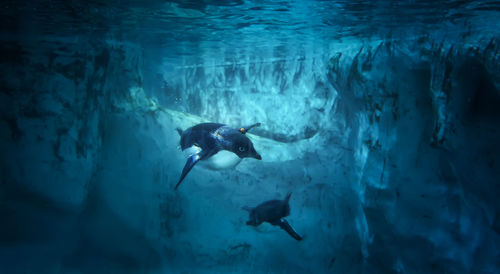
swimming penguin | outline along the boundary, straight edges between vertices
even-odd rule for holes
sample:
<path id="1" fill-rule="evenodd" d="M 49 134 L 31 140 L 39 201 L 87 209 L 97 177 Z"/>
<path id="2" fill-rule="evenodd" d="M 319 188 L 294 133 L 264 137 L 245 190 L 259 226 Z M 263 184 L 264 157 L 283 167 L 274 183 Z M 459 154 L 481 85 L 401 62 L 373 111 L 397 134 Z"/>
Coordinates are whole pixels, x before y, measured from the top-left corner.
<path id="1" fill-rule="evenodd" d="M 249 216 L 250 220 L 245 223 L 248 225 L 257 226 L 264 222 L 267 222 L 275 226 L 279 226 L 284 230 L 291 236 L 298 241 L 302 241 L 302 237 L 298 235 L 284 218 L 290 214 L 289 200 L 292 193 L 289 193 L 284 200 L 270 200 L 262 203 L 254 208 L 252 208 L 244 205 L 243 209 L 249 211 Z"/>
<path id="2" fill-rule="evenodd" d="M 234 153 L 240 158 L 244 158 L 251 157 L 259 160 L 263 159 L 256 151 L 250 139 L 245 135 L 252 127 L 260 126 L 260 122 L 247 127 L 235 129 L 223 124 L 213 123 L 201 123 L 185 130 L 177 129 L 181 137 L 180 144 L 183 151 L 187 149 L 192 149 L 193 153 L 189 157 L 182 171 L 181 177 L 175 187 L 177 189 L 185 177 L 197 162 L 201 160 L 205 160 L 213 156 L 223 149 Z"/>

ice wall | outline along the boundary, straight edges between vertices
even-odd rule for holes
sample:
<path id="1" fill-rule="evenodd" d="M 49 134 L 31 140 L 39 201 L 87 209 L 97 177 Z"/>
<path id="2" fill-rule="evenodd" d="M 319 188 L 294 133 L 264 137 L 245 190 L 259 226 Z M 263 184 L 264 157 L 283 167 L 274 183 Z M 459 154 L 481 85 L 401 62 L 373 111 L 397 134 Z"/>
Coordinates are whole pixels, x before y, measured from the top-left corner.
<path id="1" fill-rule="evenodd" d="M 492 271 L 499 266 L 494 261 L 499 252 L 491 240 L 498 241 L 497 226 L 498 218 L 496 156 L 498 152 L 494 140 L 498 134 L 497 122 L 499 113 L 494 106 L 499 102 L 497 70 L 498 45 L 496 40 L 476 38 L 459 44 L 437 43 L 431 40 L 358 42 L 347 45 L 332 44 L 327 54 L 293 59 L 270 58 L 265 62 L 242 57 L 233 63 L 225 61 L 203 65 L 183 66 L 164 78 L 170 89 L 178 92 L 182 110 L 234 124 L 261 121 L 264 125 L 256 134 L 281 142 L 300 145 L 304 150 L 295 161 L 279 161 L 252 167 L 269 186 L 257 186 L 255 193 L 276 192 L 275 196 L 294 190 L 292 210 L 298 211 L 299 229 L 316 232 L 301 246 L 305 249 L 300 255 L 323 271 L 440 272 Z M 294 141 L 304 139 L 312 141 L 306 145 Z"/>
<path id="2" fill-rule="evenodd" d="M 1 194 L 0 262 L 6 272 L 67 272 L 73 270 L 123 272 L 234 272 L 309 273 L 348 272 L 384 273 L 497 272 L 500 240 L 498 141 L 499 95 L 498 39 L 471 37 L 451 42 L 422 37 L 414 40 L 353 40 L 296 50 L 282 47 L 203 57 L 197 56 L 174 63 L 153 58 L 158 52 L 145 46 L 113 40 L 81 41 L 61 39 L 2 43 L 1 81 L 4 85 L 1 94 Z M 233 170 L 214 171 L 195 167 L 177 192 L 173 189 L 186 159 L 179 150 L 176 127 L 185 128 L 202 121 L 217 121 L 237 126 L 260 122 L 264 125 L 251 136 L 264 161 L 246 159 Z M 244 225 L 248 214 L 240 207 L 282 197 L 292 191 L 290 223 L 305 239 L 298 243 L 276 227 L 264 225 L 256 229 Z"/>

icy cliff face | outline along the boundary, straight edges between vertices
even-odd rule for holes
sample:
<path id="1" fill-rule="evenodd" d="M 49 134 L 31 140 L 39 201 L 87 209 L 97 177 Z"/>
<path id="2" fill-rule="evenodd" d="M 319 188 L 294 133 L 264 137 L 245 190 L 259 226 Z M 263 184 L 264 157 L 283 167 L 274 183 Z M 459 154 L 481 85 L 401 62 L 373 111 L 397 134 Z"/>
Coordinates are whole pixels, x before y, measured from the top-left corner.
<path id="1" fill-rule="evenodd" d="M 498 272 L 500 251 L 499 156 L 500 81 L 499 42 L 494 34 L 469 34 L 452 38 L 429 35 L 413 39 L 349 39 L 301 45 L 225 48 L 218 42 L 199 42 L 211 49 L 188 56 L 158 58 L 164 51 L 141 42 L 122 41 L 114 33 L 105 39 L 68 39 L 66 35 L 19 39 L 3 36 L 1 67 L 1 117 L 0 262 L 8 272 L 99 270 L 130 272 L 279 272 L 297 273 L 352 272 L 385 273 Z M 177 192 L 173 190 L 186 159 L 178 147 L 179 137 L 174 128 L 185 128 L 206 121 L 226 123 L 236 127 L 262 122 L 262 126 L 249 135 L 264 160 L 244 159 L 236 168 L 216 171 L 196 166 Z M 283 197 L 291 191 L 289 223 L 305 238 L 299 243 L 269 224 L 254 229 L 245 225 L 247 213 L 240 208 Z M 199 10 L 171 3 L 168 10 L 191 19 L 201 16 Z M 86 11 L 85 15 L 98 20 L 96 11 Z"/>
<path id="2" fill-rule="evenodd" d="M 270 186 L 256 186 L 264 189 L 253 193 L 294 190 L 300 218 L 305 231 L 316 231 L 308 248 L 321 247 L 321 252 L 306 251 L 309 256 L 322 259 L 324 270 L 335 267 L 340 271 L 357 271 L 374 267 L 383 271 L 441 271 L 445 269 L 460 272 L 481 268 L 494 269 L 499 266 L 493 262 L 499 251 L 489 240 L 497 239 L 498 203 L 494 200 L 497 194 L 496 171 L 498 149 L 493 141 L 498 135 L 497 121 L 500 113 L 494 105 L 499 103 L 497 70 L 498 49 L 497 40 L 488 40 L 462 46 L 438 44 L 424 40 L 410 43 L 385 41 L 362 44 L 344 49 L 337 47 L 324 56 L 264 62 L 246 61 L 253 58 L 240 58 L 238 63 L 186 66 L 165 77 L 171 89 L 178 91 L 182 110 L 196 113 L 215 120 L 237 125 L 259 121 L 264 125 L 256 134 L 287 144 L 286 149 L 304 148 L 295 158 L 278 164 L 283 172 L 275 173 L 277 162 L 268 167 L 251 165 Z M 344 254 L 349 249 L 352 255 L 323 258 L 327 254 Z M 350 260 L 357 255 L 360 259 L 360 265 Z M 271 157 L 274 151 L 265 149 Z M 336 263 L 326 264 L 331 259 Z"/>

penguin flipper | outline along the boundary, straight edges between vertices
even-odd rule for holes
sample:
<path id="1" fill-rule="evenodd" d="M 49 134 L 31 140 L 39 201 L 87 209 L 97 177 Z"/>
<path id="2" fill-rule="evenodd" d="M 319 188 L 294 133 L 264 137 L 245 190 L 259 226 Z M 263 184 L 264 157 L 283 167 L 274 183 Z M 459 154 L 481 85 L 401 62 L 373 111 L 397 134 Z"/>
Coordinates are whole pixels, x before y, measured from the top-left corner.
<path id="1" fill-rule="evenodd" d="M 178 190 L 177 189 L 185 177 L 193 167 L 201 158 L 200 154 L 192 154 L 188 159 L 182 171 L 181 177 L 175 187 L 175 190 Z"/>
<path id="2" fill-rule="evenodd" d="M 298 241 L 301 241 L 302 239 L 302 237 L 296 233 L 293 229 L 285 219 L 281 219 L 279 222 L 279 224 L 280 228 L 284 230 L 291 236 Z"/>

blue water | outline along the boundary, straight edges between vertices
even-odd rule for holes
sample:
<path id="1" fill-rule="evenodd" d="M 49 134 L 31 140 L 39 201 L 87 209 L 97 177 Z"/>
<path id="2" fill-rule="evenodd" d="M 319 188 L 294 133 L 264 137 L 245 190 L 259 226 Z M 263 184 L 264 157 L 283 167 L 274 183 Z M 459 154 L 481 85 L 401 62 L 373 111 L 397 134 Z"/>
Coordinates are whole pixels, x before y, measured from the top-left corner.
<path id="1" fill-rule="evenodd" d="M 500 146 L 500 59 L 500 3 L 494 1 L 60 1 L 3 1 L 0 10 L 0 273 L 500 273 Z M 260 122 L 246 134 L 261 157 L 238 158 L 233 152 L 223 151 L 194 165 L 178 189 L 174 190 L 190 152 L 181 151 L 178 129 L 184 130 L 204 122 L 222 123 L 236 130 Z M 290 192 L 290 214 L 275 224 L 249 222 L 249 210 L 269 200 L 283 200 Z M 285 220 L 299 236 L 294 238 L 278 225 Z"/>

